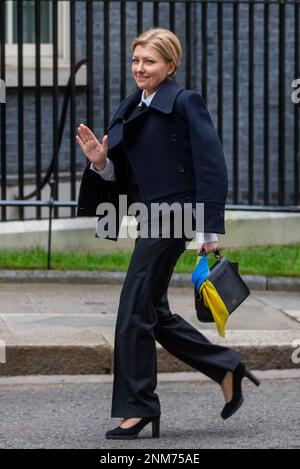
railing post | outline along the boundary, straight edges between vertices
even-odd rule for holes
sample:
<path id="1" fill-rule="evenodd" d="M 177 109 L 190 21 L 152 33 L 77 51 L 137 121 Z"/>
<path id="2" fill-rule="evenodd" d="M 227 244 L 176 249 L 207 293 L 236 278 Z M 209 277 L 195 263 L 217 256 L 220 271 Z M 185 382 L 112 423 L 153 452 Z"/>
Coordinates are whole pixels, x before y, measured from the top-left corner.
<path id="1" fill-rule="evenodd" d="M 54 204 L 54 200 L 55 186 L 56 181 L 52 178 L 49 182 L 50 190 L 49 209 L 49 215 L 48 236 L 48 246 L 47 265 L 47 269 L 50 270 L 51 268 L 51 251 L 52 231 L 52 216 Z"/>

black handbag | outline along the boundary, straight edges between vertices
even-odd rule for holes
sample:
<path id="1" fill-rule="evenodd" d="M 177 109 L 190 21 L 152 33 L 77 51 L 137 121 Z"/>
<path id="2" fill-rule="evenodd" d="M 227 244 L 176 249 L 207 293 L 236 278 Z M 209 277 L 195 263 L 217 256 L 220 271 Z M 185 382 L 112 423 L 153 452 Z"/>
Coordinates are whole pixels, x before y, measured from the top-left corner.
<path id="1" fill-rule="evenodd" d="M 214 286 L 227 309 L 229 314 L 230 314 L 249 296 L 250 292 L 249 288 L 241 277 L 238 272 L 238 263 L 234 263 L 230 261 L 225 257 L 220 254 L 219 250 L 215 250 L 214 253 L 217 260 L 210 269 L 210 272 L 207 278 Z M 214 322 L 214 320 L 211 312 L 204 304 L 202 296 L 197 292 L 195 287 L 194 291 L 195 295 L 195 306 L 197 317 L 200 322 Z M 201 249 L 200 256 L 205 255 L 205 250 Z"/>

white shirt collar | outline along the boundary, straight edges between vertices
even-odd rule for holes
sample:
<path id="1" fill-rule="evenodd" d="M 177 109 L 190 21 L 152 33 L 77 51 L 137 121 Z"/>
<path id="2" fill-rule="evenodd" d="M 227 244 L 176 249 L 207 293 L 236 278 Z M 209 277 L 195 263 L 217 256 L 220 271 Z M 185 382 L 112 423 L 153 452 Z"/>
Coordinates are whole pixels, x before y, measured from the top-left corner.
<path id="1" fill-rule="evenodd" d="M 139 104 L 140 106 L 143 101 L 148 107 L 151 102 L 154 96 L 157 91 L 157 90 L 146 98 L 145 95 L 145 91 L 144 89 L 142 93 L 141 102 Z"/>

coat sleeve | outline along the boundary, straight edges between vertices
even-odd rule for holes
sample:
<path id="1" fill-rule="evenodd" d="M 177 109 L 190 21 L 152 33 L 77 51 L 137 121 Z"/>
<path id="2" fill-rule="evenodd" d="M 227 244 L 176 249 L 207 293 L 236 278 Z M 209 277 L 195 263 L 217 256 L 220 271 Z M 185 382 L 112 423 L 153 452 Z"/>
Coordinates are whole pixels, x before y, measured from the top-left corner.
<path id="1" fill-rule="evenodd" d="M 103 202 L 115 201 L 118 196 L 118 186 L 117 181 L 108 181 L 104 179 L 98 174 L 90 169 L 90 163 L 89 161 L 82 176 L 79 193 L 77 208 L 77 216 L 91 217 L 96 215 L 96 210 L 98 205 Z"/>
<path id="2" fill-rule="evenodd" d="M 196 202 L 200 203 L 204 203 L 204 232 L 225 233 L 224 213 L 228 189 L 228 175 L 222 145 L 205 103 L 201 96 L 197 91 L 187 90 L 187 94 L 184 102 L 186 117 L 189 129 L 191 149 L 195 179 L 196 193 Z"/>

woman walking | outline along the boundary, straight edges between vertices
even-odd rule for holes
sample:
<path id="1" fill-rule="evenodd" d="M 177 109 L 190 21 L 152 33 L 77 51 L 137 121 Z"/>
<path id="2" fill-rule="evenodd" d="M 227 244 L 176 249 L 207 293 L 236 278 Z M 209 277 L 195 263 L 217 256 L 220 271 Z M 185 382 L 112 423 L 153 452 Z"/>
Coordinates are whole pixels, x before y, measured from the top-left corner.
<path id="1" fill-rule="evenodd" d="M 104 135 L 101 144 L 87 126 L 81 124 L 76 139 L 89 161 L 82 179 L 78 203 L 78 216 L 96 216 L 96 206 L 103 201 L 116 202 L 116 195 L 126 194 L 131 202 L 142 202 L 148 207 L 154 202 L 204 203 L 204 233 L 197 233 L 198 246 L 197 255 L 203 247 L 207 254 L 219 248 L 217 233 L 224 233 L 224 209 L 227 195 L 228 179 L 222 146 L 205 104 L 198 92 L 182 88 L 173 80 L 180 63 L 181 47 L 178 37 L 168 29 L 152 28 L 139 35 L 132 43 L 132 74 L 138 89 L 122 101 L 108 127 L 108 135 Z M 170 311 L 167 292 L 173 270 L 189 239 L 184 235 L 179 238 L 174 236 L 174 226 L 171 222 L 170 238 L 162 237 L 160 231 L 158 237 L 137 237 L 120 297 L 115 333 L 114 356 L 114 375 L 111 417 L 122 418 L 120 425 L 106 433 L 106 439 L 129 439 L 137 437 L 142 428 L 152 421 L 152 437 L 158 437 L 161 411 L 159 397 L 155 392 L 157 376 L 156 340 L 172 354 L 218 383 L 223 391 L 225 403 L 221 416 L 225 419 L 233 415 L 243 403 L 241 381 L 246 376 L 258 386 L 258 381 L 242 363 L 239 354 L 229 348 L 213 344 L 195 328 L 178 315 Z"/>

